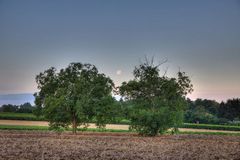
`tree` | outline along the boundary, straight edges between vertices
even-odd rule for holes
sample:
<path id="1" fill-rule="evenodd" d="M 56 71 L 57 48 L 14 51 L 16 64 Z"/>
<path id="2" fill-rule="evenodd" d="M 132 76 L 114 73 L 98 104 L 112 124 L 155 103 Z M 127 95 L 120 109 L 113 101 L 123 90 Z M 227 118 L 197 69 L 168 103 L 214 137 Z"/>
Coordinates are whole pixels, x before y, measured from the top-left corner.
<path id="1" fill-rule="evenodd" d="M 39 117 L 43 115 L 43 110 L 41 106 L 37 106 L 33 109 L 33 113 L 36 117 L 40 118 Z"/>
<path id="2" fill-rule="evenodd" d="M 206 110 L 205 106 L 197 105 L 199 106 L 195 106 L 193 110 L 187 110 L 185 113 L 185 118 L 186 122 L 191 123 L 199 123 L 210 124 L 214 124 L 219 123 L 219 121 L 217 117 L 209 112 L 210 111 Z"/>
<path id="3" fill-rule="evenodd" d="M 131 128 L 137 130 L 141 134 L 145 135 L 154 136 L 159 133 L 163 133 L 171 127 L 177 128 L 181 123 L 183 119 L 183 109 L 186 105 L 185 98 L 186 94 L 192 92 L 192 85 L 190 79 L 186 76 L 184 72 L 178 72 L 178 78 L 170 78 L 165 75 L 160 76 L 159 71 L 159 66 L 162 64 L 154 65 L 153 58 L 150 62 L 147 58 L 146 61 L 135 68 L 133 72 L 134 79 L 127 82 L 123 82 L 119 89 L 120 94 L 125 98 L 123 99 L 132 101 L 133 110 L 130 116 L 131 122 Z"/>
<path id="4" fill-rule="evenodd" d="M 33 110 L 36 108 L 34 107 L 28 102 L 26 103 L 25 103 L 19 106 L 18 110 L 16 111 L 19 113 L 33 113 Z"/>
<path id="5" fill-rule="evenodd" d="M 6 105 L 2 105 L 0 108 L 0 111 L 3 112 L 16 112 L 18 110 L 18 106 L 16 105 L 8 104 L 4 104 Z"/>
<path id="6" fill-rule="evenodd" d="M 219 103 L 214 100 L 200 99 L 196 99 L 194 103 L 195 106 L 204 106 L 204 107 L 210 114 L 217 115 L 217 114 L 219 107 Z"/>
<path id="7" fill-rule="evenodd" d="M 240 120 L 240 99 L 238 98 L 234 99 L 232 99 L 226 100 L 228 101 L 224 103 L 224 102 L 221 103 L 219 109 L 218 116 L 221 118 L 225 118 L 232 121 L 236 119 Z"/>
<path id="8" fill-rule="evenodd" d="M 213 100 L 201 99 L 197 99 L 194 101 L 192 101 L 189 99 L 187 100 L 188 104 L 187 108 L 185 112 L 185 122 L 192 123 L 208 123 L 215 124 L 222 123 L 222 120 L 217 118 L 217 114 L 219 109 L 219 103 Z"/>
<path id="9" fill-rule="evenodd" d="M 95 116 L 97 120 L 97 124 L 103 126 L 107 120 L 99 120 L 99 115 L 105 115 L 105 108 L 109 108 L 109 106 L 115 101 L 111 95 L 112 90 L 114 85 L 111 79 L 103 74 L 100 74 L 95 66 L 90 64 L 75 63 L 71 63 L 67 68 L 61 69 L 59 73 L 57 73 L 55 68 L 51 68 L 36 76 L 36 81 L 38 85 L 39 92 L 35 94 L 35 102 L 37 106 L 43 107 L 43 113 L 48 120 L 50 121 L 50 125 L 52 128 L 67 127 L 71 124 L 73 129 L 73 133 L 76 133 L 77 126 L 84 125 L 90 121 Z"/>

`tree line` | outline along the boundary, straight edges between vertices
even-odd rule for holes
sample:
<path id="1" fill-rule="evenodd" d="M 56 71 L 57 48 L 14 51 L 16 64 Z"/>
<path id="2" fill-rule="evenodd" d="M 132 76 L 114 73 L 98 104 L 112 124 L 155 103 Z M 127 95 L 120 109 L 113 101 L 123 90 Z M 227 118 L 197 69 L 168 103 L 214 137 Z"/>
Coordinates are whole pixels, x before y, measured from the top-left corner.
<path id="1" fill-rule="evenodd" d="M 184 109 L 184 120 L 182 120 L 186 123 L 191 123 L 212 124 L 239 124 L 240 122 L 240 99 L 238 98 L 229 99 L 225 102 L 220 102 L 220 103 L 214 100 L 202 99 L 198 98 L 200 99 L 193 100 L 195 101 L 188 99 L 186 100 L 187 104 L 185 108 Z M 121 101 L 123 100 L 117 101 L 115 99 L 115 105 L 110 107 L 114 107 L 114 113 L 115 114 L 111 113 L 113 117 L 114 116 L 109 123 L 121 123 L 121 120 L 125 119 L 128 120 L 129 118 L 129 113 L 132 107 L 131 102 L 132 101 Z M 22 105 L 5 104 L 0 107 L 0 112 L 25 113 L 32 113 L 37 116 L 43 115 L 42 114 L 42 109 L 38 110 L 39 108 L 27 102 L 28 103 L 20 104 Z"/>
<path id="2" fill-rule="evenodd" d="M 31 104 L 27 102 L 28 103 L 26 103 L 19 105 L 5 104 L 0 107 L 0 112 L 7 112 L 22 113 L 33 113 L 36 107 L 32 106 Z"/>
<path id="3" fill-rule="evenodd" d="M 186 103 L 186 94 L 193 92 L 191 81 L 185 72 L 178 72 L 176 77 L 168 77 L 166 74 L 160 75 L 160 64 L 155 65 L 153 59 L 151 60 L 146 59 L 145 62 L 135 67 L 133 71 L 134 79 L 127 82 L 123 82 L 121 86 L 116 87 L 110 77 L 108 77 L 104 74 L 99 72 L 97 68 L 93 64 L 71 63 L 68 67 L 61 69 L 58 73 L 54 66 L 36 76 L 36 80 L 39 92 L 35 93 L 35 105 L 39 108 L 50 123 L 50 127 L 56 129 L 72 126 L 73 133 L 76 133 L 78 125 L 87 127 L 88 123 L 94 120 L 99 128 L 104 128 L 106 124 L 112 121 L 121 115 L 122 108 L 125 108 L 125 104 L 131 104 L 131 106 L 127 112 L 127 118 L 131 121 L 130 126 L 140 134 L 153 136 L 155 135 L 164 133 L 168 129 L 173 127 L 175 132 L 183 120 L 184 110 Z M 113 93 L 120 94 L 123 98 L 119 104 L 113 96 Z"/>
<path id="4" fill-rule="evenodd" d="M 223 124 L 234 123 L 234 122 L 239 124 L 240 122 L 240 99 L 238 98 L 229 99 L 225 102 L 220 103 L 214 100 L 201 99 L 197 99 L 194 101 L 187 99 L 188 104 L 185 113 L 185 122 L 193 123 L 197 123 L 218 124 Z"/>
<path id="5" fill-rule="evenodd" d="M 199 99 L 192 101 L 185 96 L 193 91 L 193 86 L 189 77 L 182 71 L 177 72 L 176 77 L 170 77 L 165 73 L 160 73 L 160 68 L 163 63 L 155 64 L 153 60 L 146 59 L 144 62 L 136 66 L 133 70 L 133 79 L 123 83 L 119 86 L 115 86 L 112 79 L 103 73 L 99 73 L 97 67 L 91 64 L 76 63 L 72 63 L 58 72 L 56 68 L 52 67 L 40 73 L 36 77 L 36 81 L 39 92 L 35 93 L 35 106 L 33 111 L 36 116 L 43 115 L 50 123 L 50 128 L 55 130 L 67 128 L 71 126 L 74 134 L 79 126 L 88 127 L 88 123 L 93 122 L 100 128 L 105 128 L 106 124 L 116 122 L 123 119 L 129 120 L 130 124 L 130 129 L 137 131 L 139 134 L 153 136 L 164 133 L 171 128 L 173 133 L 178 132 L 178 128 L 183 122 L 200 123 L 227 123 L 228 121 L 239 120 L 240 116 L 240 99 L 229 100 L 225 103 L 219 103 L 215 101 Z M 114 98 L 113 94 L 121 95 L 122 99 L 118 101 Z"/>

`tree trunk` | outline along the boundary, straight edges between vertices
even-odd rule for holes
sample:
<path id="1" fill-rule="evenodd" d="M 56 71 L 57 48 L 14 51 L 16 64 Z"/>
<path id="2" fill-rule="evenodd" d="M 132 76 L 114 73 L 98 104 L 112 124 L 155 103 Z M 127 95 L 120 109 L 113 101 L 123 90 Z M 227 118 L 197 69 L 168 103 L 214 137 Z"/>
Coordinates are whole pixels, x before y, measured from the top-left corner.
<path id="1" fill-rule="evenodd" d="M 72 125 L 72 130 L 73 134 L 76 134 L 77 128 L 76 116 L 74 115 L 73 114 Z"/>

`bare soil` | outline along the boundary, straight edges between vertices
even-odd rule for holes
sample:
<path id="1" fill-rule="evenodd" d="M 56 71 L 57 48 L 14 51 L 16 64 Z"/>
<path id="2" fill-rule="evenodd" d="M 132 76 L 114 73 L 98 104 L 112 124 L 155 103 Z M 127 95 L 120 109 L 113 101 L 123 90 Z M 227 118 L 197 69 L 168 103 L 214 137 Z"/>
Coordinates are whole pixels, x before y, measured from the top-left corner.
<path id="1" fill-rule="evenodd" d="M 140 160 L 174 159 L 199 159 L 203 160 L 214 159 L 240 159 L 240 137 L 236 136 L 226 136 L 204 135 L 167 135 L 155 137 L 141 137 L 135 134 L 125 133 L 78 133 L 77 135 L 73 135 L 70 133 L 66 133 L 58 134 L 50 132 L 24 131 L 0 131 L 0 159 L 3 160 L 30 160 L 57 159 L 55 160 L 76 159 L 84 160 L 88 159 L 109 160 L 121 159 L 130 160 L 135 160 L 142 159 Z"/>

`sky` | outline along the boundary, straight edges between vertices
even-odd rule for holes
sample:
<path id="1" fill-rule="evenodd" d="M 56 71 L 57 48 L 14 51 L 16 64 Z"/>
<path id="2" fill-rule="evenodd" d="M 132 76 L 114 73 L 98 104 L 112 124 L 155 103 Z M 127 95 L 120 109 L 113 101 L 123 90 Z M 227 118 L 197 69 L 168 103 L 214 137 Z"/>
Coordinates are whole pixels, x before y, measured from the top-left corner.
<path id="1" fill-rule="evenodd" d="M 53 66 L 59 69 L 65 67 L 72 62 L 92 63 L 97 66 L 99 70 L 112 78 L 116 85 L 133 78 L 132 73 L 134 66 L 138 65 L 144 58 L 154 56 L 157 63 L 167 59 L 167 63 L 162 66 L 162 72 L 168 69 L 168 76 L 175 76 L 179 68 L 187 73 L 190 77 L 194 86 L 194 92 L 188 96 L 192 99 L 201 98 L 214 99 L 218 101 L 223 101 L 229 98 L 240 97 L 240 0 L 150 0 L 44 0 L 0 0 L 0 95 L 31 93 L 38 92 L 35 81 L 35 75 Z"/>

